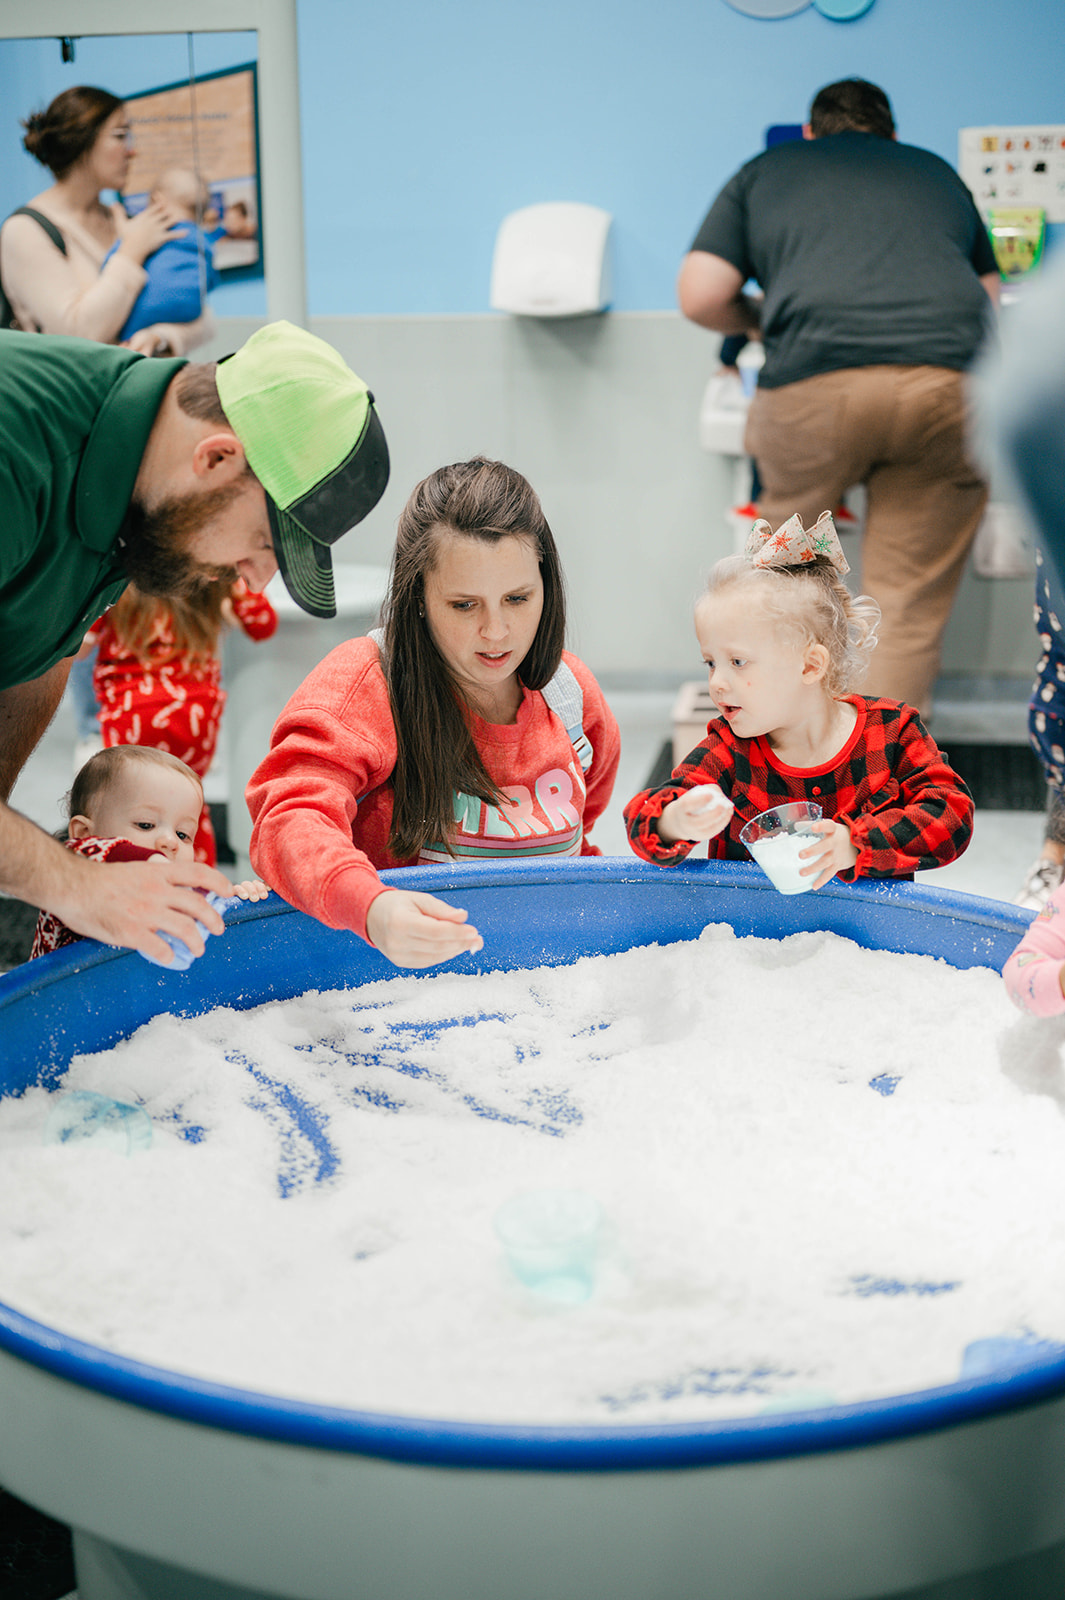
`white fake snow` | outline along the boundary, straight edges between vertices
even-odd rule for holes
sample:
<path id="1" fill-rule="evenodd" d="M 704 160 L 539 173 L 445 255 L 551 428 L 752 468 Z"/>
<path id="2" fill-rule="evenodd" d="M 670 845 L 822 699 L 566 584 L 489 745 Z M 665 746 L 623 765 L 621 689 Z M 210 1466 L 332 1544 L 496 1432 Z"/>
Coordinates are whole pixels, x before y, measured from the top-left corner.
<path id="1" fill-rule="evenodd" d="M 845 1403 L 953 1382 L 969 1341 L 1003 1335 L 1065 1342 L 1065 1096 L 1060 1025 L 1018 1016 L 995 972 L 862 948 L 828 932 L 761 941 L 713 924 L 700 939 L 527 972 L 411 977 L 186 1020 L 160 1015 L 115 1050 L 76 1058 L 60 1087 L 92 1089 L 145 1107 L 155 1123 L 152 1148 L 129 1158 L 87 1143 L 45 1146 L 41 1132 L 54 1095 L 39 1087 L 0 1103 L 0 1299 L 55 1328 L 150 1363 L 247 1388 L 372 1411 L 502 1422 L 643 1423 L 742 1416 L 817 1394 Z M 580 1188 L 600 1201 L 606 1220 L 593 1298 L 574 1308 L 549 1303 L 512 1277 L 492 1227 L 493 1212 L 518 1190 Z M 311 1139 L 297 1131 L 291 1095 L 310 1108 L 319 1130 Z"/>

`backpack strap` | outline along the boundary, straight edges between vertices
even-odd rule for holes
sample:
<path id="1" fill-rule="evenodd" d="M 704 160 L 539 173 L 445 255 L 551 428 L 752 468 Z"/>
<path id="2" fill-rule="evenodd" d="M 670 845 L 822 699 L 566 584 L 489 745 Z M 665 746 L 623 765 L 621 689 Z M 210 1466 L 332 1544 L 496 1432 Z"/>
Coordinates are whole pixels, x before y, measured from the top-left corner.
<path id="1" fill-rule="evenodd" d="M 28 206 L 22 206 L 11 212 L 11 216 L 25 215 L 35 220 L 45 232 L 53 244 L 63 256 L 67 255 L 66 241 L 60 229 L 48 218 L 41 213 Z M 0 282 L 0 329 L 13 329 L 16 325 L 14 311 Z"/>
<path id="2" fill-rule="evenodd" d="M 67 252 L 66 243 L 64 236 L 56 224 L 40 212 L 28 206 L 22 206 L 11 212 L 11 216 L 25 215 L 34 219 L 48 236 L 55 247 L 66 257 Z"/>
<path id="3" fill-rule="evenodd" d="M 546 704 L 561 720 L 578 756 L 583 771 L 587 773 L 593 758 L 593 749 L 583 729 L 583 691 L 574 673 L 564 662 L 560 662 L 558 669 L 541 691 Z"/>

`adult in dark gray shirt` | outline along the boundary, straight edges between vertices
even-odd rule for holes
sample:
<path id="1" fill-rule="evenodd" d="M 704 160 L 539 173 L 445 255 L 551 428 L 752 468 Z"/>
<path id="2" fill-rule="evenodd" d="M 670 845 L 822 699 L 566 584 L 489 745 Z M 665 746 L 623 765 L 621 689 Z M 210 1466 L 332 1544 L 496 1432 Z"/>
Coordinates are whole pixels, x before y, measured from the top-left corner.
<path id="1" fill-rule="evenodd" d="M 969 192 L 949 165 L 930 152 L 898 143 L 889 100 L 877 86 L 855 78 L 823 88 L 813 101 L 804 140 L 774 146 L 741 168 L 717 196 L 682 266 L 678 287 L 680 308 L 691 320 L 721 333 L 758 332 L 766 354 L 744 441 L 763 478 L 759 512 L 776 526 L 797 510 L 809 524 L 859 482 L 868 490 L 862 584 L 882 606 L 883 620 L 866 690 L 909 702 L 928 715 L 946 621 L 986 499 L 986 487 L 966 448 L 964 373 L 984 340 L 998 292 L 998 273 L 990 241 Z M 764 301 L 743 293 L 749 279 L 761 286 Z"/>

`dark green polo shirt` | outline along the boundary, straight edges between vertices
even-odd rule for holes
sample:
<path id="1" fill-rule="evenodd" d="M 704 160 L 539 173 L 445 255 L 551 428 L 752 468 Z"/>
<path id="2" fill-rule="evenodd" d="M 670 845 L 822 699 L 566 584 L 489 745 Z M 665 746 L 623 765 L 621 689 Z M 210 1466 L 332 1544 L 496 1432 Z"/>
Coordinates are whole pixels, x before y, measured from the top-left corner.
<path id="1" fill-rule="evenodd" d="M 114 547 L 127 510 L 147 440 L 167 387 L 184 360 L 144 358 L 130 351 L 81 339 L 4 331 L 0 333 L 0 689 L 36 678 L 65 656 L 75 655 L 91 623 L 120 595 L 128 581 L 115 558 Z"/>

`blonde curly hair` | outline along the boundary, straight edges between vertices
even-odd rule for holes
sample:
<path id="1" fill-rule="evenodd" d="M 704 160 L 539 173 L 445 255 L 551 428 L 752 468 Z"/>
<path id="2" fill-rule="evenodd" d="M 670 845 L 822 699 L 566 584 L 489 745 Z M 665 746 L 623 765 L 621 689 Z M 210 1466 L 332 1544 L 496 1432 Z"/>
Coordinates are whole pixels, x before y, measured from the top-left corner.
<path id="1" fill-rule="evenodd" d="M 752 601 L 785 632 L 792 635 L 798 650 L 815 643 L 824 647 L 830 657 L 824 680 L 827 691 L 834 699 L 854 689 L 865 676 L 881 616 L 879 604 L 869 595 L 851 596 L 832 562 L 821 554 L 809 562 L 785 566 L 755 566 L 743 555 L 723 558 L 714 565 L 699 604 L 734 589 L 749 591 Z"/>

